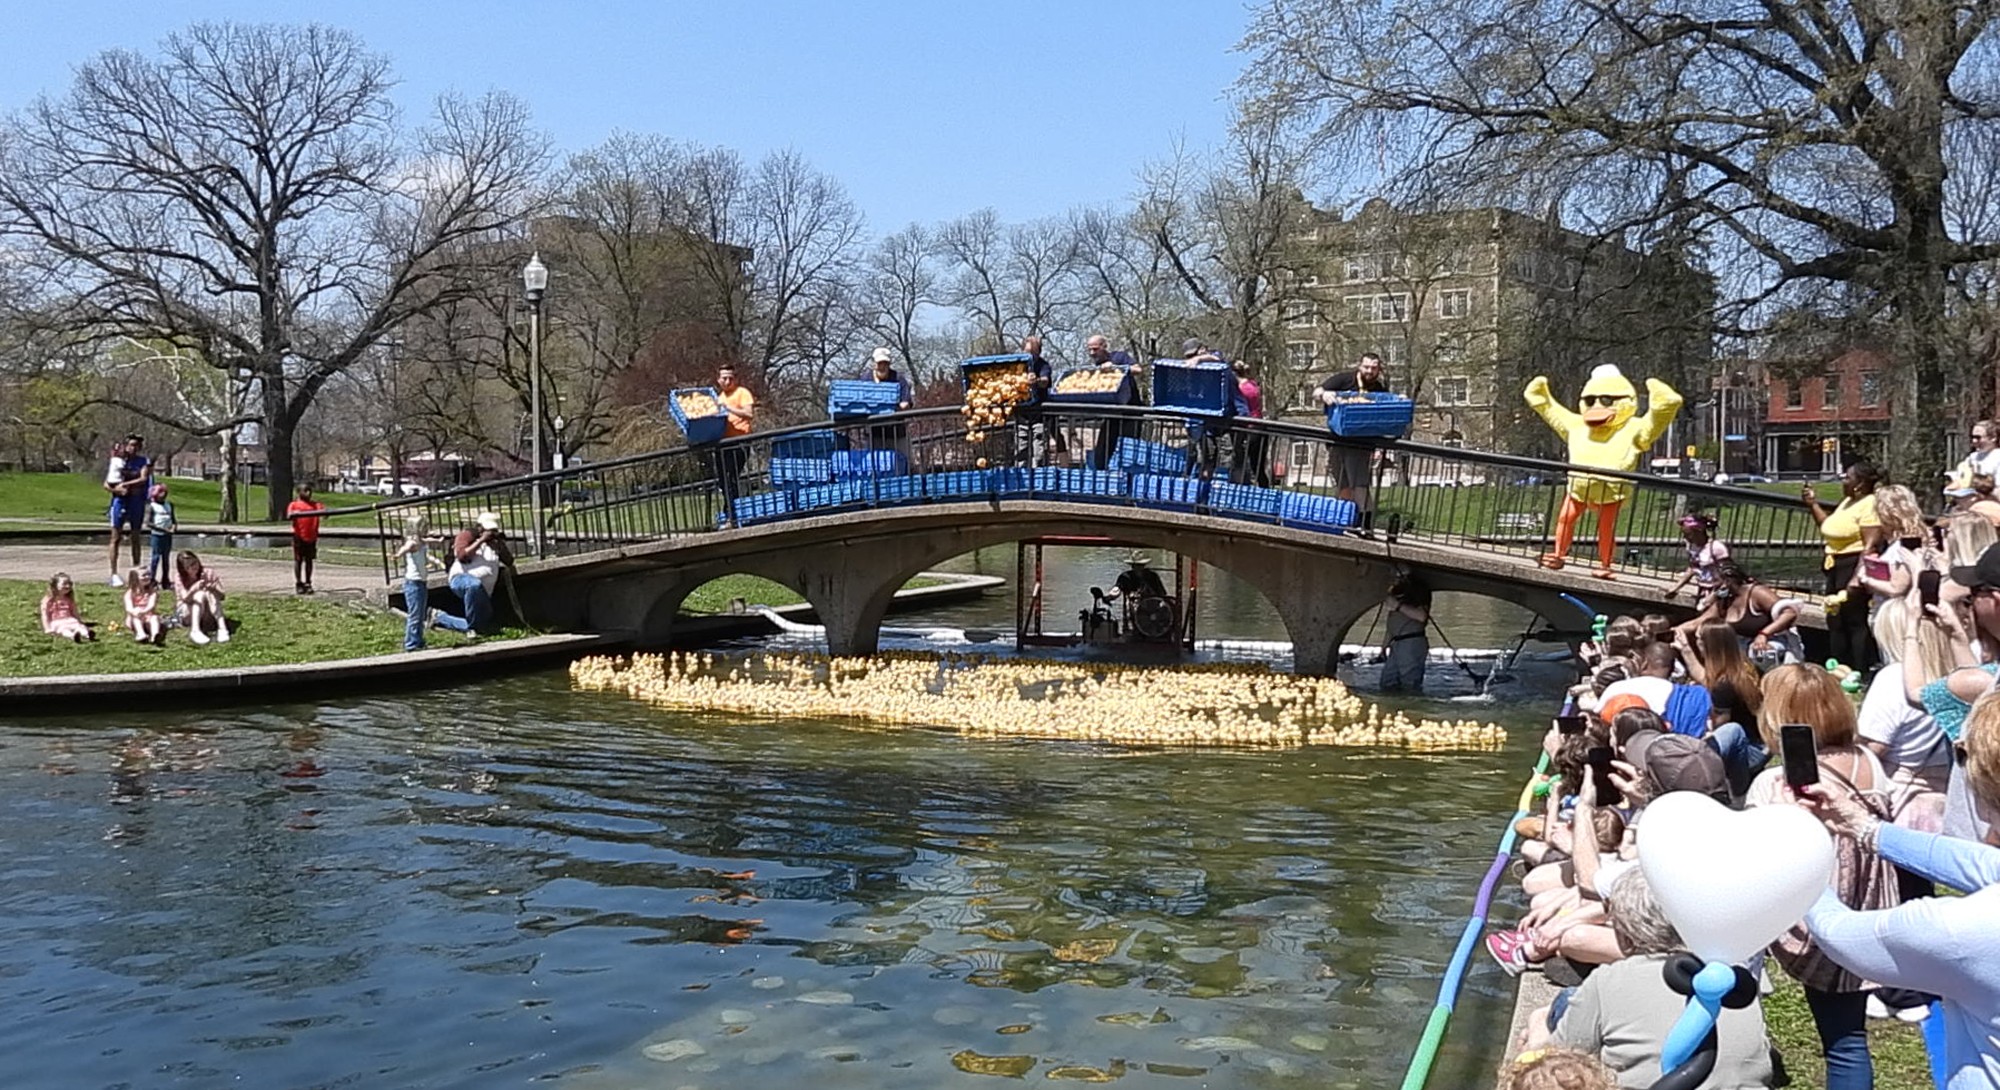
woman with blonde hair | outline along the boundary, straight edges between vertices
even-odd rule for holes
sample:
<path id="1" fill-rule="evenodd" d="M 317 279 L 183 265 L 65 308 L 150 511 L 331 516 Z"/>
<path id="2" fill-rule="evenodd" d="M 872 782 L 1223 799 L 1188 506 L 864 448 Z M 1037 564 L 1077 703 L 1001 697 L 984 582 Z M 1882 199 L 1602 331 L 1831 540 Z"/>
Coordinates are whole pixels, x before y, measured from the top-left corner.
<path id="1" fill-rule="evenodd" d="M 1859 744 L 1855 707 L 1832 674 L 1815 664 L 1791 664 L 1772 671 L 1764 680 L 1761 729 L 1772 752 L 1780 752 L 1780 730 L 1786 724 L 1809 724 L 1816 744 L 1820 785 L 1828 796 L 1851 801 L 1880 818 L 1888 818 L 1887 776 L 1873 752 Z M 1770 946 L 1771 957 L 1801 985 L 1822 1044 L 1828 1090 L 1850 1090 L 1874 1085 L 1866 1031 L 1867 981 L 1828 957 L 1800 924 Z M 1863 849 L 1853 837 L 1835 836 L 1836 870 L 1833 886 L 1841 904 L 1861 912 L 1889 908 L 1901 902 L 1895 868 Z M 1771 768 L 1754 780 L 1747 799 L 1750 806 L 1797 805 L 1782 768 Z"/>
<path id="2" fill-rule="evenodd" d="M 1862 741 L 1883 763 L 1900 795 L 1920 790 L 1943 792 L 1950 772 L 1951 743 L 1929 714 L 1908 700 L 1906 670 L 1920 673 L 1925 685 L 1950 673 L 1955 666 L 1949 639 L 1938 625 L 1910 622 L 1910 599 L 1897 597 L 1879 605 L 1872 625 L 1886 667 L 1870 682 L 1858 713 L 1857 728 Z"/>
<path id="3" fill-rule="evenodd" d="M 1903 485 L 1885 485 L 1876 491 L 1876 511 L 1880 526 L 1879 546 L 1863 557 L 1849 586 L 1870 595 L 1876 606 L 1888 599 L 1906 594 L 1918 572 L 1935 561 L 1927 547 L 1929 529 L 1914 493 Z M 1873 664 L 1850 663 L 1861 669 Z"/>
<path id="4" fill-rule="evenodd" d="M 1947 564 L 1952 567 L 1961 567 L 1975 564 L 1988 548 L 2000 542 L 2000 531 L 1996 531 L 1995 525 L 1983 518 L 1969 513 L 1957 513 L 1942 519 L 1944 546 Z"/>

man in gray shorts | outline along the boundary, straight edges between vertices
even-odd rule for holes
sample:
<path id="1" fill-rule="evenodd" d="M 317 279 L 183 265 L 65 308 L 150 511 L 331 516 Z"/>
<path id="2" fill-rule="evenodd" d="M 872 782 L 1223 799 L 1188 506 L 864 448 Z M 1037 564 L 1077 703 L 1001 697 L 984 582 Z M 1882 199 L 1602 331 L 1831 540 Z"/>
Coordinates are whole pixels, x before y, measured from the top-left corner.
<path id="1" fill-rule="evenodd" d="M 1355 503 L 1364 533 L 1372 532 L 1374 511 L 1370 490 L 1372 482 L 1372 465 L 1375 449 L 1371 446 L 1335 446 L 1335 482 L 1339 498 Z M 1382 360 L 1376 353 L 1368 352 L 1361 356 L 1355 368 L 1330 375 L 1318 388 L 1318 397 L 1323 405 L 1332 406 L 1338 394 L 1358 392 L 1388 392 L 1388 385 L 1384 377 Z"/>

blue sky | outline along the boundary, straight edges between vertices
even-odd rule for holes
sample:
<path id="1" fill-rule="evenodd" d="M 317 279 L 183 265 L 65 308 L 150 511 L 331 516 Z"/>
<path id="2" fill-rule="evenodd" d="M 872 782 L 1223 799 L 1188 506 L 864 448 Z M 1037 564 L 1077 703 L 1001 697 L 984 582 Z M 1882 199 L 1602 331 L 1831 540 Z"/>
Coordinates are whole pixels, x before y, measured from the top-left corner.
<path id="1" fill-rule="evenodd" d="M 736 148 L 750 156 L 789 145 L 844 182 L 878 234 L 991 206 L 1006 220 L 1024 220 L 1129 196 L 1143 162 L 1166 155 L 1177 136 L 1196 148 L 1220 142 L 1229 116 L 1223 96 L 1243 64 L 1232 50 L 1249 20 L 1237 0 L 1168 3 L 1029 0 L 994 3 L 615 2 L 551 3 L 353 0 L 349 2 L 65 0 L 14 6 L 7 25 L 8 63 L 0 68 L 0 109 L 13 110 L 40 93 L 66 89 L 75 64 L 109 47 L 148 50 L 169 31 L 200 20 L 325 22 L 351 29 L 394 61 L 401 105 L 414 112 L 439 90 L 507 89 L 523 97 L 560 148 L 580 150 L 621 128 Z"/>

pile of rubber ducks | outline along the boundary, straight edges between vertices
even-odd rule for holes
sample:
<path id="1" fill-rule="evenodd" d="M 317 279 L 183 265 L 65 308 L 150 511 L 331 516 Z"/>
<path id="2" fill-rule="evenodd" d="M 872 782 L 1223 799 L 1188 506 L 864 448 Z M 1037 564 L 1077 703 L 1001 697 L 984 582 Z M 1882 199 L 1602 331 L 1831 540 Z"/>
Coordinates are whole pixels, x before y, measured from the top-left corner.
<path id="1" fill-rule="evenodd" d="M 1034 377 L 1025 367 L 995 365 L 968 372 L 966 399 L 961 411 L 967 422 L 967 441 L 978 442 L 985 438 L 985 429 L 1004 426 L 1011 417 L 1015 407 L 1027 401 L 1032 396 Z"/>
<path id="2" fill-rule="evenodd" d="M 1057 381 L 1054 387 L 1055 392 L 1063 394 L 1096 394 L 1116 392 L 1127 379 L 1124 370 L 1115 366 L 1107 366 L 1091 369 L 1077 369 L 1066 372 Z"/>
<path id="3" fill-rule="evenodd" d="M 1307 745 L 1392 746 L 1429 751 L 1497 749 L 1505 740 L 1500 726 L 1469 720 L 1416 719 L 1363 702 L 1337 680 L 1277 674 L 1260 665 L 1226 664 L 1174 668 L 1080 663 L 961 654 L 892 653 L 860 659 L 807 654 L 676 653 L 588 657 L 571 664 L 572 685 L 581 690 L 621 692 L 657 707 L 679 711 L 732 714 L 768 719 L 831 720 L 948 731 L 967 737 L 1101 742 L 1144 746 L 1293 748 Z"/>
<path id="4" fill-rule="evenodd" d="M 676 403 L 684 418 L 691 419 L 713 416 L 721 411 L 714 397 L 701 390 L 683 390 L 674 393 Z"/>

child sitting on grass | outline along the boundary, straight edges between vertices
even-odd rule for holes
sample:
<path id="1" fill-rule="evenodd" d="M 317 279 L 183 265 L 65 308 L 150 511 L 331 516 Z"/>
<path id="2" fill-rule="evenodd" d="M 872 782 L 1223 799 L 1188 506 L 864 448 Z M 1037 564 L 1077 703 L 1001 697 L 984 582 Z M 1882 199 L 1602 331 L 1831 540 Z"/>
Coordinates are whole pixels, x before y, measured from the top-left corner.
<path id="1" fill-rule="evenodd" d="M 40 602 L 39 611 L 42 630 L 47 634 L 79 643 L 94 640 L 96 636 L 89 623 L 82 620 L 79 615 L 72 580 L 67 574 L 58 572 L 49 579 L 48 592 Z"/>
<path id="2" fill-rule="evenodd" d="M 158 585 L 147 570 L 135 567 L 127 572 L 123 597 L 126 625 L 132 633 L 135 642 L 161 644 L 164 638 L 164 626 L 156 611 L 158 599 Z"/>
<path id="3" fill-rule="evenodd" d="M 219 575 L 205 567 L 193 551 L 181 551 L 174 566 L 174 587 L 176 595 L 176 613 L 189 632 L 189 639 L 196 644 L 207 644 L 211 639 L 204 631 L 205 623 L 214 628 L 216 642 L 229 642 L 231 635 L 222 608 L 223 595 Z"/>

